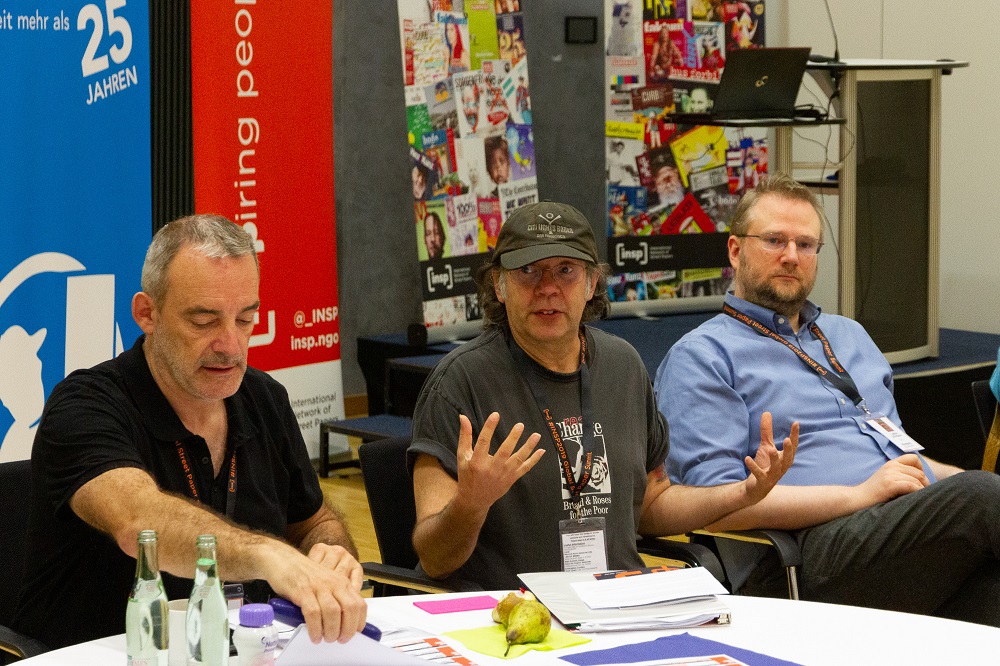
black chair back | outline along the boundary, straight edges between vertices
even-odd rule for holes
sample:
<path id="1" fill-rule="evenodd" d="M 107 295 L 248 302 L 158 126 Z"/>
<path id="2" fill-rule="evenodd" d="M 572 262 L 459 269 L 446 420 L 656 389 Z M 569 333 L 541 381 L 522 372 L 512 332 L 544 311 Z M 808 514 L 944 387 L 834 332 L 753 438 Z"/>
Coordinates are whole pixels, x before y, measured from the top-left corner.
<path id="1" fill-rule="evenodd" d="M 4 517 L 0 547 L 0 625 L 10 625 L 14 618 L 15 608 L 22 581 L 28 520 L 28 510 L 31 488 L 31 477 L 30 460 L 0 463 L 0 512 Z"/>
<path id="2" fill-rule="evenodd" d="M 23 579 L 26 549 L 31 487 L 31 473 L 30 460 L 0 463 L 0 513 L 5 517 L 0 531 L 0 665 L 22 658 L 33 657 L 48 651 L 47 647 L 39 641 L 14 631 L 9 626 L 15 618 L 17 602 Z"/>
<path id="3" fill-rule="evenodd" d="M 412 534 L 416 520 L 415 503 L 412 488 L 412 482 L 406 466 L 406 451 L 410 443 L 410 438 L 391 438 L 362 443 L 358 451 L 364 483 L 377 540 L 383 563 L 409 569 L 415 569 L 419 559 L 412 545 Z"/>

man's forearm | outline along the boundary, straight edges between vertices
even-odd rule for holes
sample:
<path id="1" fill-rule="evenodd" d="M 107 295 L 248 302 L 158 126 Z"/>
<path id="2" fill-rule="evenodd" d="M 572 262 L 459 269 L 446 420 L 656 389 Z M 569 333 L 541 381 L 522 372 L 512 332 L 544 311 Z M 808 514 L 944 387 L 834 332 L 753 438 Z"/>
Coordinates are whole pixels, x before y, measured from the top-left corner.
<path id="1" fill-rule="evenodd" d="M 300 523 L 289 525 L 286 535 L 290 543 L 295 544 L 302 553 L 307 554 L 313 546 L 320 543 L 343 547 L 357 560 L 358 551 L 349 533 L 343 515 L 333 507 L 325 503 L 320 510 L 311 518 Z"/>
<path id="2" fill-rule="evenodd" d="M 792 486 L 782 485 L 774 487 L 767 496 L 757 504 L 733 511 L 708 525 L 708 529 L 718 531 L 757 529 L 782 529 L 791 530 L 811 527 L 853 513 L 870 505 L 864 502 L 856 486 Z"/>
<path id="3" fill-rule="evenodd" d="M 137 535 L 140 530 L 152 529 L 157 531 L 159 565 L 162 570 L 181 577 L 192 578 L 195 568 L 197 535 L 214 534 L 217 539 L 217 552 L 220 576 L 230 580 L 244 580 L 268 577 L 270 570 L 288 553 L 296 553 L 293 547 L 269 535 L 240 528 L 221 516 L 185 498 L 160 491 L 149 475 L 135 467 L 109 471 L 87 483 L 71 498 L 71 507 L 78 516 L 93 527 L 112 536 L 123 552 L 133 557 L 137 555 Z"/>
<path id="4" fill-rule="evenodd" d="M 650 507 L 642 513 L 639 526 L 640 533 L 653 536 L 664 536 L 683 533 L 702 528 L 711 523 L 747 505 L 748 501 L 744 482 L 707 487 L 671 485 L 662 491 Z"/>
<path id="5" fill-rule="evenodd" d="M 961 468 L 935 460 L 927 456 L 923 456 L 929 467 L 937 480 L 940 480 L 965 471 Z"/>
<path id="6" fill-rule="evenodd" d="M 420 559 L 421 566 L 428 575 L 434 578 L 443 578 L 449 576 L 466 562 L 473 552 L 488 512 L 488 506 L 485 510 L 480 507 L 466 507 L 456 495 L 441 511 L 421 521 L 416 525 L 413 536 L 414 547 Z"/>
<path id="7" fill-rule="evenodd" d="M 195 543 L 199 534 L 215 534 L 217 543 L 217 554 L 220 577 L 226 580 L 246 580 L 269 577 L 271 568 L 284 556 L 295 553 L 293 547 L 271 535 L 238 527 L 222 517 L 183 498 L 166 496 L 161 505 L 162 512 L 150 513 L 144 521 L 135 523 L 135 527 L 143 523 L 149 525 L 146 529 L 156 529 L 158 534 L 158 557 L 161 570 L 186 578 L 192 577 L 195 569 Z M 127 554 L 134 555 L 135 544 L 132 539 L 127 550 L 123 540 L 118 541 Z M 127 534 L 121 538 L 127 540 Z"/>

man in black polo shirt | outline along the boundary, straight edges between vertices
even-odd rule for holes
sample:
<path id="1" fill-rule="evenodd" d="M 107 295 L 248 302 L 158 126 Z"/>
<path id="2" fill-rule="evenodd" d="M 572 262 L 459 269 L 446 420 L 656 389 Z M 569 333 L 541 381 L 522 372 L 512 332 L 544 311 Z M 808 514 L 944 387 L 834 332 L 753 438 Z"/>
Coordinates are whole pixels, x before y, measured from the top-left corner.
<path id="1" fill-rule="evenodd" d="M 74 372 L 54 389 L 46 405 L 32 451 L 33 486 L 25 579 L 16 622 L 17 629 L 54 647 L 124 632 L 127 599 L 134 572 L 138 530 L 155 528 L 159 537 L 159 560 L 169 599 L 189 596 L 198 534 L 216 534 L 220 575 L 228 581 L 264 580 L 279 594 L 302 606 L 312 640 L 346 640 L 365 625 L 366 606 L 360 595 L 362 571 L 345 525 L 324 499 L 284 388 L 264 373 L 246 366 L 248 344 L 258 306 L 259 269 L 252 240 L 241 228 L 222 217 L 201 215 L 180 219 L 159 230 L 148 250 L 142 274 L 142 291 L 133 297 L 132 314 L 144 333 L 130 350 L 93 368 Z"/>

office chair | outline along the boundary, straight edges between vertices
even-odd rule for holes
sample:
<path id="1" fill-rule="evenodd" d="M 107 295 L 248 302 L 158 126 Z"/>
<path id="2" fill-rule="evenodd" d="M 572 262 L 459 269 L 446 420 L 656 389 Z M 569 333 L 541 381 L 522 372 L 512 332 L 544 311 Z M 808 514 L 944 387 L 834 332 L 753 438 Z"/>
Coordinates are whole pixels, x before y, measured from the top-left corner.
<path id="1" fill-rule="evenodd" d="M 361 444 L 358 451 L 366 492 L 383 563 L 363 563 L 365 574 L 372 583 L 375 597 L 398 594 L 407 589 L 422 592 L 447 592 L 481 590 L 480 585 L 456 578 L 436 580 L 416 571 L 418 557 L 413 547 L 411 537 L 416 518 L 411 479 L 406 466 L 406 451 L 410 442 L 410 438 L 390 438 Z M 692 566 L 703 566 L 719 580 L 725 580 L 722 566 L 711 550 L 705 546 L 649 537 L 640 539 L 637 544 L 640 552 L 670 559 Z"/>
<path id="2" fill-rule="evenodd" d="M 983 459 L 981 470 L 997 472 L 997 459 L 1000 452 L 1000 414 L 997 401 L 990 387 L 988 380 L 978 380 L 971 383 L 974 402 L 985 444 Z"/>
<path id="3" fill-rule="evenodd" d="M 430 593 L 482 590 L 481 586 L 471 582 L 453 578 L 437 580 L 417 571 L 418 557 L 412 545 L 412 534 L 416 520 L 412 482 L 406 466 L 406 451 L 410 443 L 410 438 L 389 438 L 362 443 L 358 450 L 364 484 L 381 557 L 383 563 L 367 562 L 362 564 L 366 576 L 373 585 L 373 596 L 389 596 L 401 594 L 407 591 Z"/>
<path id="4" fill-rule="evenodd" d="M 799 596 L 797 573 L 802 564 L 802 557 L 798 542 L 791 532 L 775 529 L 759 529 L 755 530 L 720 532 L 715 532 L 704 530 L 697 530 L 692 533 L 692 538 L 700 544 L 704 538 L 710 541 L 718 539 L 726 539 L 766 545 L 775 549 L 781 566 L 785 569 L 789 599 L 798 600 Z"/>
<path id="5" fill-rule="evenodd" d="M 706 569 L 721 583 L 725 583 L 725 574 L 723 566 L 714 552 L 708 547 L 702 544 L 691 541 L 686 542 L 678 541 L 669 538 L 653 537 L 640 537 L 637 541 L 637 548 L 640 553 L 673 560 L 688 566 L 700 566 Z"/>
<path id="6" fill-rule="evenodd" d="M 39 655 L 49 650 L 44 644 L 8 628 L 13 620 L 22 581 L 28 518 L 28 500 L 31 490 L 31 479 L 30 460 L 0 463 L 0 511 L 4 516 L 4 525 L 0 533 L 0 663 L 5 663 Z"/>

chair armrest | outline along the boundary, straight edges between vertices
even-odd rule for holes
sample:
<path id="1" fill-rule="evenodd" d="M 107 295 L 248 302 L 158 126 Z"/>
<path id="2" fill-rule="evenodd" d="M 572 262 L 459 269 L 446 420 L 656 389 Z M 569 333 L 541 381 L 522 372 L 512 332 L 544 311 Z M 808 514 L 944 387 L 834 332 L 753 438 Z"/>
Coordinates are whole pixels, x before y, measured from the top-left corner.
<path id="1" fill-rule="evenodd" d="M 790 531 L 774 529 L 760 529 L 753 530 L 722 532 L 712 532 L 700 530 L 696 533 L 719 538 L 739 540 L 770 545 L 776 549 L 782 567 L 800 567 L 802 563 L 802 557 L 798 542 Z"/>
<path id="2" fill-rule="evenodd" d="M 707 547 L 700 544 L 677 541 L 662 538 L 642 536 L 638 539 L 637 546 L 640 553 L 681 561 L 693 566 L 701 566 L 708 570 L 717 580 L 724 583 L 726 579 L 722 565 L 714 553 Z"/>
<path id="3" fill-rule="evenodd" d="M 40 655 L 49 651 L 48 647 L 39 641 L 19 633 L 3 625 L 0 625 L 0 650 L 19 658 L 28 658 Z"/>
<path id="4" fill-rule="evenodd" d="M 413 569 L 373 562 L 364 562 L 362 566 L 366 578 L 373 582 L 405 588 L 419 592 L 428 593 L 437 593 L 483 591 L 479 584 L 466 580 L 453 577 L 437 580 L 418 572 Z"/>

